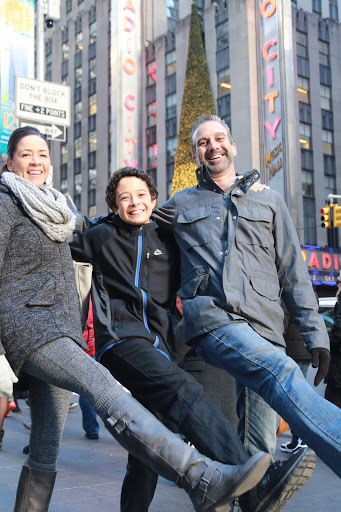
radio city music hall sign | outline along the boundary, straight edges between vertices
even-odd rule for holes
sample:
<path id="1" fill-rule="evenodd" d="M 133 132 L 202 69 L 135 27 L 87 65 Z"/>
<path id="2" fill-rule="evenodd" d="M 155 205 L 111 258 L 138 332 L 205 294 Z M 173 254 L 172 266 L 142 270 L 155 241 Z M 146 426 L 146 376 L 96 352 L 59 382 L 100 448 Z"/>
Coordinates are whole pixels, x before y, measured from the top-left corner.
<path id="1" fill-rule="evenodd" d="M 317 275 L 323 275 L 323 280 L 325 281 L 334 282 L 340 274 L 341 266 L 341 251 L 336 249 L 328 248 L 323 248 L 316 246 L 301 245 L 301 250 L 303 258 L 307 266 L 309 273 Z"/>
<path id="2" fill-rule="evenodd" d="M 137 31 L 137 6 L 135 0 L 125 0 L 122 5 L 123 26 L 122 49 L 122 64 L 123 78 L 122 82 L 123 100 L 123 117 L 122 121 L 123 139 L 123 146 L 122 150 L 124 165 L 130 167 L 136 167 L 138 164 L 138 123 L 136 107 L 139 88 L 138 69 L 137 40 L 138 36 Z"/>
<path id="3" fill-rule="evenodd" d="M 279 170 L 283 168 L 283 159 L 282 155 L 283 147 L 283 137 L 281 120 L 282 112 L 281 102 L 282 103 L 280 83 L 280 70 L 278 34 L 278 16 L 276 0 L 264 0 L 260 2 L 261 28 L 262 63 L 263 98 L 264 104 L 265 157 L 265 161 L 268 177 L 271 179 Z"/>

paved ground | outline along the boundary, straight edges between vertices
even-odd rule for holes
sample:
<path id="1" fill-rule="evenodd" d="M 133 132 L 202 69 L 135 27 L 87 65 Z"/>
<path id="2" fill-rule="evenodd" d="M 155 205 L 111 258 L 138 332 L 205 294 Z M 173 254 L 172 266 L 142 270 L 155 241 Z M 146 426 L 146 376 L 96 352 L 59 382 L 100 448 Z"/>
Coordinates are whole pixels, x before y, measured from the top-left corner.
<path id="1" fill-rule="evenodd" d="M 81 416 L 79 407 L 69 413 L 66 425 L 59 461 L 59 470 L 49 512 L 119 512 L 119 503 L 120 489 L 126 461 L 126 452 L 113 440 L 105 429 L 101 427 L 99 441 L 93 441 L 85 439 L 81 426 Z M 25 457 L 22 453 L 22 448 L 28 443 L 29 433 L 22 425 L 23 420 L 29 420 L 29 410 L 22 399 L 20 401 L 23 412 L 11 415 L 5 422 L 5 433 L 3 449 L 0 453 L 0 512 L 12 512 L 19 473 Z M 323 512 L 341 512 L 341 489 L 340 480 L 318 459 L 316 470 L 308 483 L 285 507 L 285 512 Z M 155 497 L 149 512 L 193 512 L 193 507 L 185 492 L 166 480 L 160 478 Z M 288 434 L 280 438 L 281 442 L 288 440 Z"/>

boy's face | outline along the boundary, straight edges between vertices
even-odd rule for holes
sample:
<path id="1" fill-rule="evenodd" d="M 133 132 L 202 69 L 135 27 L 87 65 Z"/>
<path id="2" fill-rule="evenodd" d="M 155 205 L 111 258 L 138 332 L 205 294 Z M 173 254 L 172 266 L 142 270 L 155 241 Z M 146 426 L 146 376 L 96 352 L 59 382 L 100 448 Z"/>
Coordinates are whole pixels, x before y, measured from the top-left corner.
<path id="1" fill-rule="evenodd" d="M 140 225 L 149 223 L 152 211 L 156 204 L 156 199 L 152 199 L 148 186 L 144 181 L 139 178 L 132 176 L 121 178 L 116 189 L 116 207 L 113 212 L 117 213 L 124 222 L 134 225 Z"/>

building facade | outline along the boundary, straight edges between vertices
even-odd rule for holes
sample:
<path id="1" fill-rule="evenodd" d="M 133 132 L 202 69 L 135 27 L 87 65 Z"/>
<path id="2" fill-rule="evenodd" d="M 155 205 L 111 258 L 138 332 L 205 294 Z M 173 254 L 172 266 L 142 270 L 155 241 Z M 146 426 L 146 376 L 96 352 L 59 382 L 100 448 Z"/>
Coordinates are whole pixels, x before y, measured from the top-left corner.
<path id="1" fill-rule="evenodd" d="M 238 152 L 236 167 L 241 171 L 256 168 L 261 171 L 263 181 L 283 194 L 293 217 L 301 243 L 316 246 L 332 245 L 328 237 L 330 230 L 322 229 L 319 211 L 325 204 L 328 194 L 341 194 L 341 118 L 335 114 L 341 111 L 341 32 L 337 0 L 300 0 L 289 2 L 282 0 L 196 0 L 203 32 L 208 67 L 217 114 L 230 124 Z M 111 172 L 125 165 L 137 165 L 151 173 L 158 186 L 161 203 L 170 195 L 183 94 L 192 0 L 67 0 L 61 3 L 61 20 L 51 29 L 46 29 L 46 80 L 69 84 L 73 90 L 72 111 L 73 121 L 64 144 L 53 142 L 54 185 L 72 196 L 78 209 L 90 215 L 105 214 L 107 210 L 104 200 L 105 189 Z"/>

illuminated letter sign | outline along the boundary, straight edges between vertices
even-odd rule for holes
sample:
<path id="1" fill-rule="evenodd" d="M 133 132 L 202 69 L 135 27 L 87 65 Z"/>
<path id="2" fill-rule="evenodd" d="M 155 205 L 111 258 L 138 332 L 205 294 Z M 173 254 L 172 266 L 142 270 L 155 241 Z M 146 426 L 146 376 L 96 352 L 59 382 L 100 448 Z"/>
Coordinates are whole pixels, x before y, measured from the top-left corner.
<path id="1" fill-rule="evenodd" d="M 138 167 L 142 148 L 140 139 L 141 135 L 141 118 L 139 111 L 142 84 L 141 79 L 141 40 L 141 2 L 134 0 L 111 0 L 111 81 L 112 85 L 111 92 L 111 127 L 112 131 L 111 150 L 111 172 L 125 166 Z"/>
<path id="2" fill-rule="evenodd" d="M 260 38 L 262 61 L 263 103 L 263 107 L 264 117 L 263 122 L 264 130 L 265 162 L 267 173 L 267 179 L 272 181 L 270 186 L 284 195 L 283 162 L 283 132 L 281 120 L 282 118 L 282 108 L 280 78 L 281 67 L 280 56 L 280 41 L 278 31 L 278 27 L 280 14 L 277 8 L 276 0 L 261 0 L 259 5 L 261 38 Z"/>

